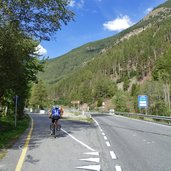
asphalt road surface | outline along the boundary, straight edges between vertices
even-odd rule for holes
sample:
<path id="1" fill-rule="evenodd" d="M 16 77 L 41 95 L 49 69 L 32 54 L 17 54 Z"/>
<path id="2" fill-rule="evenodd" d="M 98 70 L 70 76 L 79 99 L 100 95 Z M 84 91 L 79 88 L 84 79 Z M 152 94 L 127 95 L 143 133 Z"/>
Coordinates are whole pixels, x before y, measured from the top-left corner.
<path id="1" fill-rule="evenodd" d="M 50 129 L 49 131 L 50 120 L 47 115 L 31 114 L 32 119 L 34 124 L 32 133 L 29 133 L 30 128 L 13 147 L 14 148 L 9 149 L 7 155 L 4 159 L 0 161 L 0 171 L 33 171 L 66 171 L 85 170 L 85 169 L 98 171 L 103 170 L 110 170 L 108 164 L 106 169 L 102 164 L 102 152 L 101 146 L 99 142 L 101 137 L 98 127 L 93 123 L 88 123 L 79 121 L 65 120 L 59 120 L 62 126 L 62 130 L 57 134 L 57 139 L 50 135 Z"/>
<path id="2" fill-rule="evenodd" d="M 61 119 L 62 130 L 58 134 L 57 138 L 51 137 L 49 128 L 50 122 L 47 115 L 31 114 L 33 121 L 32 127 L 28 130 L 12 148 L 8 150 L 8 153 L 4 159 L 0 161 L 0 171 L 46 171 L 74 171 L 78 170 L 105 171 L 171 171 L 171 127 L 147 122 L 130 119 L 118 116 L 104 115 L 93 115 L 94 123 L 90 123 Z"/>
<path id="3" fill-rule="evenodd" d="M 105 136 L 106 142 L 109 146 L 110 150 L 114 152 L 115 156 L 115 161 L 118 165 L 124 171 L 171 171 L 171 127 L 163 125 L 151 123 L 150 122 L 140 121 L 119 116 L 98 115 L 94 115 L 94 117 L 101 130 Z"/>

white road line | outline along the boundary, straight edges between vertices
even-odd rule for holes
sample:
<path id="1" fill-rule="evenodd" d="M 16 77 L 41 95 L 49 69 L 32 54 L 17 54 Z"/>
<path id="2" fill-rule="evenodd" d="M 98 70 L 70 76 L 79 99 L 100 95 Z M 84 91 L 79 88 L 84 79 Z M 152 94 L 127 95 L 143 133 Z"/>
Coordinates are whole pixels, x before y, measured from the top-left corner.
<path id="1" fill-rule="evenodd" d="M 107 140 L 107 138 L 108 137 L 104 136 L 104 140 Z"/>
<path id="2" fill-rule="evenodd" d="M 91 170 L 100 171 L 100 165 L 91 165 L 87 166 L 75 167 L 78 169 L 83 169 L 90 170 L 93 171 Z"/>
<path id="3" fill-rule="evenodd" d="M 116 117 L 120 118 L 118 117 L 130 120 L 134 120 L 138 122 L 142 122 L 143 124 L 143 122 L 149 124 L 151 124 L 164 127 L 171 128 L 169 125 L 163 125 L 159 123 L 156 123 L 143 120 L 136 119 L 132 118 L 128 118 L 123 116 L 117 115 L 114 116 Z"/>
<path id="4" fill-rule="evenodd" d="M 83 159 L 79 159 L 79 160 L 84 161 L 94 162 L 99 163 L 100 162 L 100 158 L 87 158 Z"/>
<path id="5" fill-rule="evenodd" d="M 0 165 L 0 168 L 3 168 L 4 166 L 5 165 Z"/>
<path id="6" fill-rule="evenodd" d="M 111 158 L 113 159 L 117 159 L 117 158 L 114 152 L 112 151 L 110 151 Z"/>
<path id="7" fill-rule="evenodd" d="M 99 124 L 93 117 L 94 122 L 99 126 Z"/>
<path id="8" fill-rule="evenodd" d="M 107 141 L 106 140 L 106 144 L 109 148 L 110 147 L 110 143 Z"/>
<path id="9" fill-rule="evenodd" d="M 92 118 L 99 128 L 102 133 L 103 131 L 98 122 L 93 118 Z"/>
<path id="10" fill-rule="evenodd" d="M 96 151 L 93 149 L 89 146 L 84 143 L 73 136 L 63 129 L 61 129 L 61 130 L 71 137 L 73 139 L 88 149 L 92 151 Z"/>
<path id="11" fill-rule="evenodd" d="M 99 156 L 99 152 L 88 152 L 86 153 L 83 154 L 92 155 Z"/>
<path id="12" fill-rule="evenodd" d="M 105 134 L 106 133 L 102 132 L 102 135 L 105 136 Z"/>
<path id="13" fill-rule="evenodd" d="M 117 165 L 115 167 L 116 171 L 122 171 L 121 167 Z"/>

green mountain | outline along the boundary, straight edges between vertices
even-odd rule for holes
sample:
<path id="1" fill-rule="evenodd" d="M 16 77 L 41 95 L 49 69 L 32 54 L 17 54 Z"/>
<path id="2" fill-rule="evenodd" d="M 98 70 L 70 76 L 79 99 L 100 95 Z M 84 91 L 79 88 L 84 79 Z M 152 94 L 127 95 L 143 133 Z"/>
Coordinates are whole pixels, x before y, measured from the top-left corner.
<path id="1" fill-rule="evenodd" d="M 62 102 L 75 100 L 79 100 L 83 103 L 87 103 L 93 106 L 100 106 L 102 101 L 108 99 L 112 99 L 112 105 L 117 109 L 125 111 L 133 111 L 137 110 L 137 94 L 144 93 L 148 94 L 153 102 L 150 107 L 151 113 L 160 111 L 157 106 L 161 105 L 163 110 L 166 108 L 170 113 L 170 98 L 168 98 L 170 91 L 170 74 L 171 76 L 170 67 L 168 61 L 170 60 L 169 56 L 171 51 L 171 0 L 169 0 L 156 8 L 139 22 L 133 26 L 114 36 L 94 42 L 89 43 L 78 48 L 74 49 L 70 52 L 60 57 L 48 61 L 45 69 L 45 73 L 40 74 L 40 78 L 48 84 L 49 92 L 52 96 L 58 96 Z M 166 86 L 161 90 L 159 90 L 159 86 Z"/>

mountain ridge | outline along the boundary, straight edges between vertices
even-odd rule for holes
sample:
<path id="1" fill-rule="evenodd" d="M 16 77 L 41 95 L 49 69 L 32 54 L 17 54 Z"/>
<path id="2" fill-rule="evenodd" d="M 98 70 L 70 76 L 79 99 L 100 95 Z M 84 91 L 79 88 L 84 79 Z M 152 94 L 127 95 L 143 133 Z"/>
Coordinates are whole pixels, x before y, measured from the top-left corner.
<path id="1" fill-rule="evenodd" d="M 79 100 L 83 103 L 95 104 L 95 102 L 110 98 L 116 97 L 118 92 L 123 91 L 121 92 L 132 99 L 135 96 L 137 92 L 141 93 L 140 88 L 146 84 L 147 80 L 151 81 L 153 78 L 158 79 L 158 75 L 164 60 L 168 57 L 168 53 L 170 50 L 171 38 L 171 34 L 170 30 L 171 26 L 171 2 L 170 0 L 165 3 L 160 5 L 152 10 L 148 17 L 142 19 L 138 23 L 114 36 L 93 42 L 88 43 L 75 49 L 63 56 L 54 60 L 53 63 L 48 63 L 47 66 L 52 72 L 48 75 L 45 69 L 45 75 L 53 79 L 47 80 L 41 76 L 48 85 L 49 94 L 60 97 L 60 99 L 64 99 L 68 101 Z M 57 67 L 58 71 L 55 73 L 51 66 Z M 52 74 L 56 75 L 56 77 L 52 78 Z M 160 95 L 161 98 L 164 95 Z"/>

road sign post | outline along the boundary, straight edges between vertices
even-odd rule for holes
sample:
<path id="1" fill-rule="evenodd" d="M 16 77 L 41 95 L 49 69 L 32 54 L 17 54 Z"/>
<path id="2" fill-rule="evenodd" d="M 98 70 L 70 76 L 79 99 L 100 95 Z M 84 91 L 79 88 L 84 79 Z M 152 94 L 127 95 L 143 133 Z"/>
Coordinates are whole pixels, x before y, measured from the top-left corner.
<path id="1" fill-rule="evenodd" d="M 15 128 L 17 124 L 17 111 L 18 99 L 18 95 L 16 95 L 15 98 Z"/>

